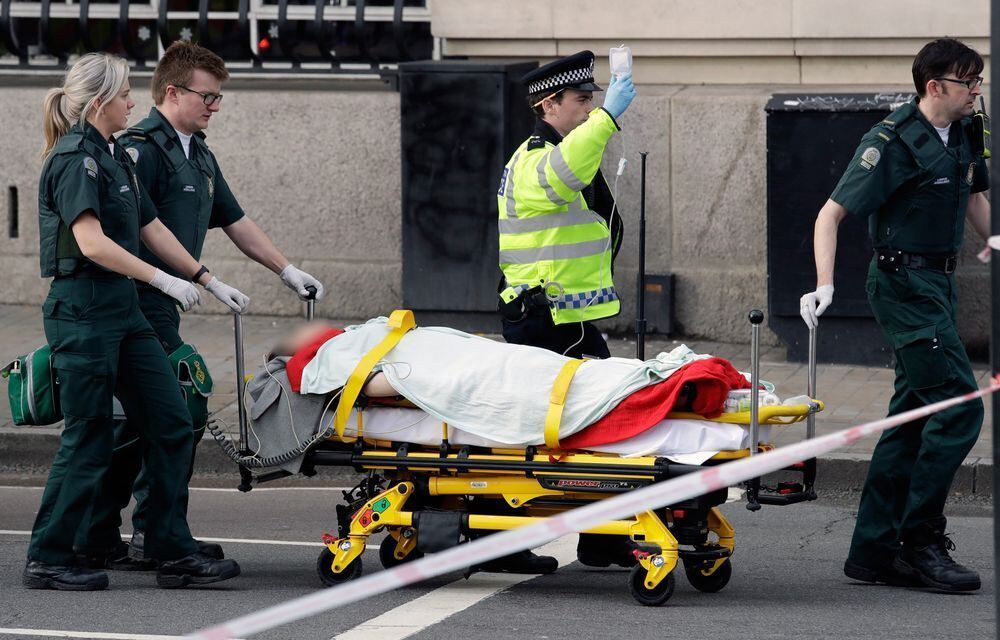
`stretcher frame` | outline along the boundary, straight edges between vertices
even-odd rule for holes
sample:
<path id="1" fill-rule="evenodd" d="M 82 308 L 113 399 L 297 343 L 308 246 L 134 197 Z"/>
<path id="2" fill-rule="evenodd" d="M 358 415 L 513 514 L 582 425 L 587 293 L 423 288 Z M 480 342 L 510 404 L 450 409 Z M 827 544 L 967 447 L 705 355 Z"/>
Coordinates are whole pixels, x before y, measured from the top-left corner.
<path id="1" fill-rule="evenodd" d="M 326 587 L 359 577 L 363 572 L 362 557 L 371 535 L 387 531 L 379 547 L 380 564 L 388 568 L 459 543 L 462 539 L 529 525 L 561 512 L 626 491 L 769 450 L 771 445 L 759 442 L 759 425 L 806 421 L 806 438 L 815 437 L 815 414 L 825 408 L 819 400 L 796 406 L 758 406 L 758 395 L 751 393 L 751 411 L 724 415 L 717 421 L 750 425 L 750 448 L 720 452 L 702 465 L 684 465 L 656 456 L 625 458 L 612 454 L 563 451 L 547 446 L 508 449 L 450 445 L 447 425 L 443 423 L 442 440 L 438 448 L 364 438 L 362 404 L 353 402 L 361 386 L 349 397 L 352 380 L 345 388 L 334 422 L 343 425 L 349 411 L 356 410 L 360 436 L 350 439 L 342 434 L 320 441 L 304 455 L 301 473 L 314 476 L 317 466 L 345 466 L 367 474 L 352 490 L 343 492 L 345 503 L 336 505 L 337 534 L 323 533 L 324 548 L 317 559 L 317 573 Z M 637 514 L 633 518 L 605 523 L 581 533 L 626 537 L 634 561 L 614 564 L 631 565 L 627 587 L 636 601 L 647 606 L 663 605 L 675 589 L 675 569 L 682 563 L 689 583 L 702 592 L 717 592 L 726 586 L 733 572 L 730 558 L 735 550 L 735 530 L 718 508 L 728 500 L 727 488 L 682 503 Z M 776 488 L 763 487 L 760 477 L 746 483 L 747 509 L 757 511 L 764 505 L 788 505 L 815 499 L 816 462 L 813 458 L 783 470 L 801 476 L 801 482 L 782 482 Z M 249 379 L 244 368 L 242 317 L 234 314 L 241 455 L 250 455 L 244 388 Z M 751 326 L 751 389 L 759 388 L 759 329 L 765 315 L 756 309 L 748 315 Z M 257 484 L 293 475 L 285 469 L 254 475 L 249 467 L 240 463 L 241 491 L 249 491 Z M 816 398 L 816 329 L 810 329 L 807 396 Z M 413 326 L 412 313 L 396 311 L 389 324 L 402 337 L 401 323 Z M 394 345 L 388 340 L 366 356 L 369 368 Z M 696 414 L 672 413 L 668 417 L 705 419 Z M 313 319 L 314 302 L 307 302 L 307 319 Z"/>

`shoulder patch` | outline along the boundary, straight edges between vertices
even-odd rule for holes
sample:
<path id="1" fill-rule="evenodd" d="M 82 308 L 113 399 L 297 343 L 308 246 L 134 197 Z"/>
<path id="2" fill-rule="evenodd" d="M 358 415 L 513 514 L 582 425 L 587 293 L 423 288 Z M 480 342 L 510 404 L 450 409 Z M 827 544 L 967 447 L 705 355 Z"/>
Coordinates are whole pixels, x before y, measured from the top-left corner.
<path id="1" fill-rule="evenodd" d="M 545 147 L 545 143 L 544 139 L 540 136 L 536 136 L 529 137 L 529 140 L 526 149 L 530 151 L 536 149 Z"/>
<path id="2" fill-rule="evenodd" d="M 131 159 L 133 163 L 137 163 L 139 156 L 139 149 L 136 147 L 126 147 L 126 152 Z"/>
<path id="3" fill-rule="evenodd" d="M 875 147 L 867 147 L 861 155 L 860 164 L 862 168 L 870 171 L 877 165 L 881 158 L 881 151 Z"/>
<path id="4" fill-rule="evenodd" d="M 96 160 L 89 156 L 84 156 L 83 161 L 83 166 L 89 177 L 96 179 L 97 177 L 98 166 Z"/>

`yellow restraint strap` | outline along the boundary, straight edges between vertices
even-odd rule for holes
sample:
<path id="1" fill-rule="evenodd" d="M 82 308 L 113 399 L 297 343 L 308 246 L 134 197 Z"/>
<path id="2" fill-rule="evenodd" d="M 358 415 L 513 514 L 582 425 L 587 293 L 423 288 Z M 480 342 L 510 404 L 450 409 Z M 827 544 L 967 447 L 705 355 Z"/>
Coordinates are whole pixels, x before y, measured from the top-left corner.
<path id="1" fill-rule="evenodd" d="M 362 358 L 350 375 L 341 395 L 336 411 L 334 424 L 338 438 L 342 440 L 348 418 L 354 404 L 374 366 L 390 351 L 395 347 L 406 333 L 415 327 L 413 312 L 409 310 L 395 310 L 390 316 L 388 322 L 390 333 L 375 347 Z"/>
<path id="2" fill-rule="evenodd" d="M 569 387 L 578 368 L 583 364 L 584 360 L 580 359 L 572 359 L 565 363 L 556 378 L 550 394 L 549 406 L 545 420 L 544 433 L 544 439 L 546 447 L 556 450 L 559 446 L 559 429 L 564 406 Z"/>

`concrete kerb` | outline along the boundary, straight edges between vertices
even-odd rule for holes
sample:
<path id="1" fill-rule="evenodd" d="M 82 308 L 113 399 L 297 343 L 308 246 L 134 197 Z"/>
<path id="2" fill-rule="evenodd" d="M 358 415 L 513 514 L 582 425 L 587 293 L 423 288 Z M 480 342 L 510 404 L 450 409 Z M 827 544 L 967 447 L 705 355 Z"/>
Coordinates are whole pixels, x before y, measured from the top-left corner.
<path id="1" fill-rule="evenodd" d="M 59 445 L 61 429 L 57 428 L 29 428 L 8 426 L 0 428 L 0 478 L 21 484 L 42 484 Z M 860 492 L 867 474 L 870 456 L 864 454 L 834 453 L 819 459 L 817 470 L 817 490 L 821 500 L 824 492 Z M 239 480 L 236 467 L 208 434 L 199 446 L 193 485 L 235 487 Z M 985 500 L 992 499 L 993 462 L 991 458 L 969 457 L 963 464 L 955 478 L 950 492 L 953 498 Z M 360 477 L 353 469 L 344 467 L 320 467 L 316 477 L 306 478 L 300 475 L 277 481 L 273 486 L 291 483 L 309 483 L 320 484 L 331 481 L 340 486 L 351 484 Z M 765 478 L 763 483 L 768 484 L 770 478 Z"/>

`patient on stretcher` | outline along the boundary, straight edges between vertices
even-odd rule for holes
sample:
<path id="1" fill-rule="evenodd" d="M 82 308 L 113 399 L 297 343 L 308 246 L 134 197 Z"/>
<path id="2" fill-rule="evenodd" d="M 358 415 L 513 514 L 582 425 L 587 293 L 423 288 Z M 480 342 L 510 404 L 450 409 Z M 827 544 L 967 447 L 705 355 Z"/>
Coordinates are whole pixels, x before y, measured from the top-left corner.
<path id="1" fill-rule="evenodd" d="M 443 429 L 452 444 L 499 448 L 519 448 L 544 445 L 543 433 L 553 382 L 569 358 L 537 348 L 503 343 L 442 327 L 417 328 L 409 332 L 376 366 L 362 390 L 368 402 L 363 412 L 363 438 L 434 446 L 441 442 Z M 580 365 L 569 386 L 559 431 L 559 449 L 596 451 L 626 456 L 657 455 L 696 465 L 722 450 L 738 450 L 749 445 L 748 430 L 743 426 L 698 419 L 667 419 L 668 412 L 686 411 L 710 418 L 720 415 L 731 391 L 750 387 L 745 377 L 723 359 L 697 354 L 683 346 L 645 362 L 624 358 L 587 361 Z M 341 389 L 359 361 L 389 333 L 385 318 L 341 330 L 319 321 L 298 327 L 272 351 L 267 368 L 252 380 L 248 390 L 253 398 L 250 413 L 262 452 L 287 450 L 330 427 Z M 403 397 L 418 408 L 379 407 L 378 398 Z M 344 434 L 352 439 L 359 434 L 358 411 L 351 416 Z"/>

